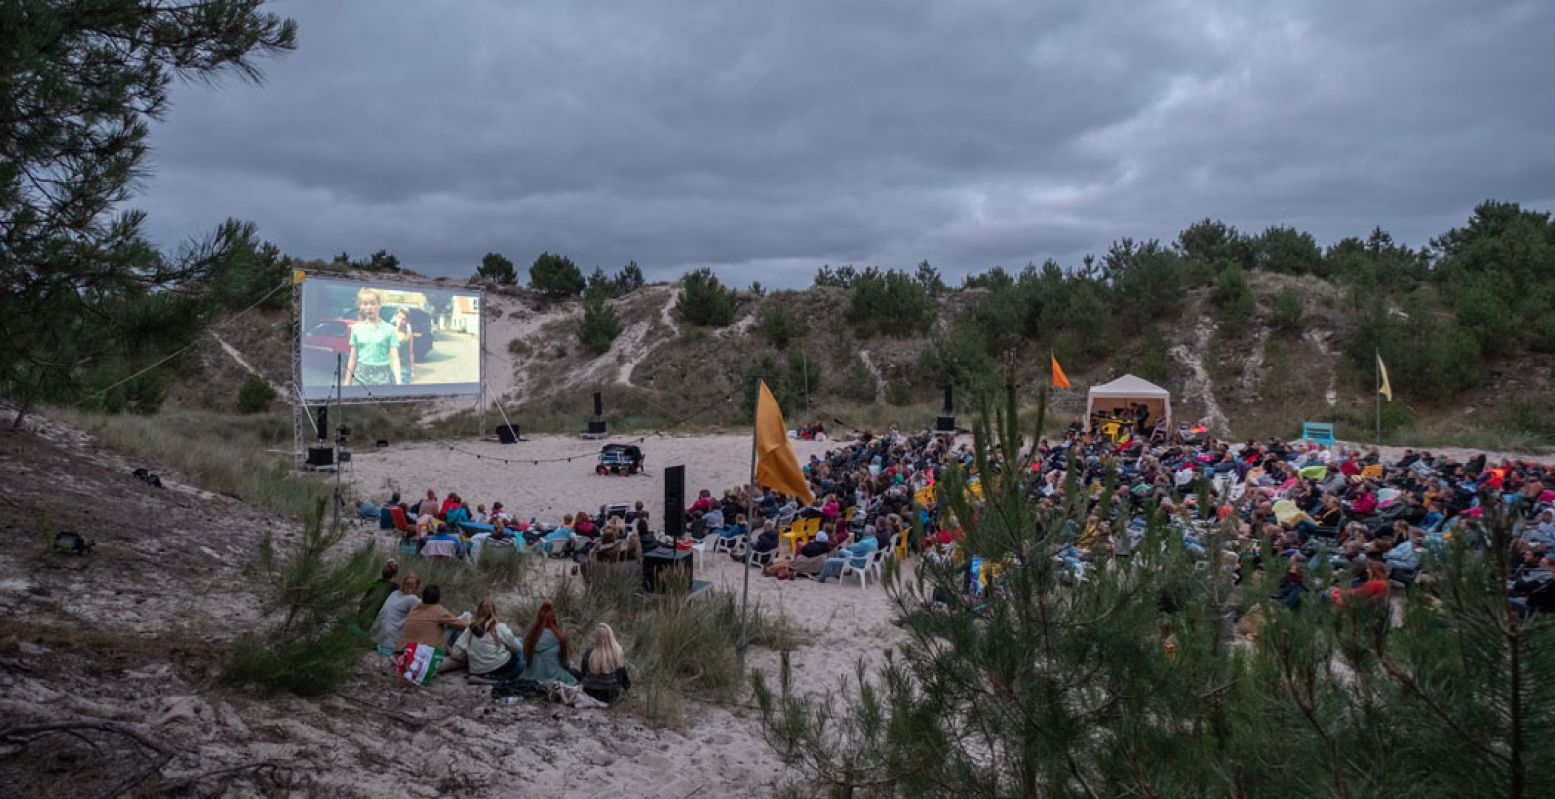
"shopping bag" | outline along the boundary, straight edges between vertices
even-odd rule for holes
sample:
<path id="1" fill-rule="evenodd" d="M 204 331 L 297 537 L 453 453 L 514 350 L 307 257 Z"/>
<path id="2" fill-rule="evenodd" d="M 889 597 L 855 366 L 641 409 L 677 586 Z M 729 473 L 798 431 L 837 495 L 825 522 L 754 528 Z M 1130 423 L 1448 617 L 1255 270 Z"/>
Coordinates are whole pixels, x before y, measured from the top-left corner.
<path id="1" fill-rule="evenodd" d="M 445 653 L 439 648 L 412 642 L 407 644 L 405 649 L 396 662 L 398 673 L 411 683 L 424 686 L 430 683 L 445 658 Z"/>

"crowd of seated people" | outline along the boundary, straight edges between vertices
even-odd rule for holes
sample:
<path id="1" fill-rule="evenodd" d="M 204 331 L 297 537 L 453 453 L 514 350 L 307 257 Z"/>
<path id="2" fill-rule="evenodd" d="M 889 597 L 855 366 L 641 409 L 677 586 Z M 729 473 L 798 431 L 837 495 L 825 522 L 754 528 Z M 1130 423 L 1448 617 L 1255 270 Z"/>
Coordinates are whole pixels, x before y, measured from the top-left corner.
<path id="1" fill-rule="evenodd" d="M 1117 441 L 1076 424 L 1060 442 L 1040 441 L 1030 456 L 1029 492 L 1042 512 L 1056 513 L 1069 489 L 1086 492 L 1089 505 L 1083 522 L 1069 522 L 1057 558 L 1076 580 L 1131 554 L 1144 534 L 1148 516 L 1163 512 L 1186 557 L 1225 562 L 1239 578 L 1243 553 L 1261 566 L 1259 543 L 1266 535 L 1281 558 L 1296 565 L 1281 578 L 1280 601 L 1294 605 L 1308 592 L 1308 566 L 1320 557 L 1334 570 L 1336 585 L 1322 596 L 1337 601 L 1359 596 L 1375 598 L 1431 578 L 1422 574 L 1422 554 L 1459 531 L 1483 536 L 1479 507 L 1484 490 L 1518 507 L 1527 519 L 1514 545 L 1518 554 L 1510 587 L 1514 609 L 1524 614 L 1555 611 L 1551 564 L 1555 538 L 1555 477 L 1540 464 L 1514 460 L 1492 465 L 1483 454 L 1461 463 L 1448 456 L 1407 450 L 1394 462 L 1386 462 L 1377 449 L 1273 439 L 1232 444 L 1205 434 L 1179 444 L 1145 433 Z M 965 446 L 927 432 L 909 436 L 893 430 L 882 436 L 867 435 L 811 459 L 802 466 L 817 501 L 803 508 L 793 498 L 750 486 L 725 491 L 721 501 L 705 490 L 687 511 L 690 517 L 738 519 L 737 525 L 714 524 L 720 537 L 744 539 L 731 549 L 736 561 L 754 557 L 775 578 L 812 577 L 826 582 L 847 564 L 860 565 L 871 549 L 885 550 L 917 520 L 921 535 L 913 544 L 938 557 L 954 552 L 962 532 L 954 517 L 941 518 L 932 500 L 915 502 L 947 461 L 971 462 Z M 795 519 L 820 518 L 821 531 L 783 554 L 779 536 Z M 1209 481 L 1215 506 L 1208 514 L 1195 507 L 1200 479 Z M 1206 551 L 1210 527 L 1226 529 L 1223 554 Z M 1118 484 L 1108 507 L 1098 506 L 1110 468 Z M 749 520 L 739 517 L 748 506 L 755 512 Z"/>
<path id="2" fill-rule="evenodd" d="M 1064 523 L 1055 558 L 1075 583 L 1132 555 L 1144 537 L 1147 518 L 1163 514 L 1183 556 L 1230 570 L 1238 580 L 1246 561 L 1262 566 L 1262 541 L 1270 542 L 1284 569 L 1273 598 L 1291 609 L 1313 600 L 1338 603 L 1383 601 L 1393 593 L 1432 579 L 1422 571 L 1425 553 L 1457 535 L 1483 536 L 1482 503 L 1495 496 L 1523 515 L 1508 586 L 1513 611 L 1524 615 L 1554 612 L 1555 476 L 1538 464 L 1513 460 L 1492 465 L 1484 455 L 1465 461 L 1409 450 L 1390 463 L 1375 449 L 1273 439 L 1232 444 L 1206 435 L 1186 444 L 1139 436 L 1117 441 L 1076 428 L 1057 441 L 1039 441 L 1026 456 L 1030 471 L 1021 478 L 1038 513 L 1057 515 L 1072 491 L 1084 492 L 1083 515 Z M 778 579 L 809 578 L 824 583 L 913 537 L 911 548 L 932 557 L 959 557 L 961 523 L 935 506 L 933 484 L 948 463 L 971 464 L 968 445 L 928 431 L 905 435 L 894 428 L 881 435 L 863 434 L 801 464 L 816 501 L 808 505 L 759 485 L 701 491 L 685 512 L 689 539 L 712 537 L 736 559 L 761 565 L 761 573 Z M 607 626 L 596 630 L 592 647 L 576 662 L 551 608 L 542 608 L 521 640 L 501 621 L 488 601 L 460 615 L 440 606 L 437 586 L 424 586 L 413 571 L 396 583 L 398 565 L 390 563 L 360 609 L 382 652 L 396 652 L 412 641 L 445 648 L 472 673 L 499 682 L 526 680 L 575 686 L 602 701 L 612 701 L 629 686 L 619 644 Z M 402 514 L 409 551 L 461 557 L 497 540 L 525 551 L 599 562 L 638 558 L 656 543 L 642 502 L 598 514 L 571 512 L 557 526 L 516 518 L 500 503 L 473 509 L 454 492 L 441 500 L 431 491 L 419 502 L 362 503 L 358 514 L 387 520 Z M 967 590 L 976 592 L 996 583 L 1001 564 L 969 561 Z M 814 520 L 814 534 L 784 551 L 782 534 L 800 520 Z M 1318 562 L 1330 569 L 1330 582 L 1318 591 L 1310 575 Z M 1208 483 L 1212 509 L 1198 508 L 1200 486 Z M 1102 488 L 1109 478 L 1116 484 L 1110 496 Z"/>

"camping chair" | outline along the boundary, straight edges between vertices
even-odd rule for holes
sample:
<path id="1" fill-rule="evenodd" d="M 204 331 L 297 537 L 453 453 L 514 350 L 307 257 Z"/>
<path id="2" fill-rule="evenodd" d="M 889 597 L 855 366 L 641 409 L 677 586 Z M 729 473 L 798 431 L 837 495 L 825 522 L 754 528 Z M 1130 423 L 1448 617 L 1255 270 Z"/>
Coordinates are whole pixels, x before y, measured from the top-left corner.
<path id="1" fill-rule="evenodd" d="M 1312 442 L 1332 445 L 1336 443 L 1334 432 L 1334 424 L 1330 422 L 1325 423 L 1319 422 L 1303 422 L 1302 438 Z"/>
<path id="2" fill-rule="evenodd" d="M 887 551 L 878 549 L 865 556 L 865 564 L 860 567 L 853 567 L 854 558 L 848 558 L 843 567 L 839 580 L 844 579 L 850 574 L 855 574 L 859 576 L 861 588 L 867 587 L 867 576 L 872 570 L 878 582 L 881 578 L 881 562 Z"/>
<path id="3" fill-rule="evenodd" d="M 406 518 L 404 510 L 398 506 L 390 508 L 390 512 L 392 519 L 394 529 L 402 533 L 409 533 L 414 531 Z"/>
<path id="4" fill-rule="evenodd" d="M 749 538 L 748 534 L 743 534 L 727 538 L 716 536 L 711 537 L 713 541 L 713 554 L 725 552 L 732 554 L 738 547 L 745 545 Z"/>

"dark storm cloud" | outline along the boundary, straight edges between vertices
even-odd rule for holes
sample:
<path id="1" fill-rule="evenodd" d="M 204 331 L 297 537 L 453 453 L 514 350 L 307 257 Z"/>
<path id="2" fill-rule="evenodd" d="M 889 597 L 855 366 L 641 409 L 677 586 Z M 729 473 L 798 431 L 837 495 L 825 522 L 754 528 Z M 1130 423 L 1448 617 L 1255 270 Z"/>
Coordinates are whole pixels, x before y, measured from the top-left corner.
<path id="1" fill-rule="evenodd" d="M 1549 208 L 1555 183 L 1555 91 L 1549 82 L 1555 3 L 1071 3 L 905 3 L 688 4 L 664 3 L 275 3 L 302 26 L 298 52 L 264 64 L 266 85 L 181 86 L 168 121 L 154 130 L 154 175 L 141 199 L 163 244 L 200 232 L 229 215 L 249 219 L 288 253 L 312 257 L 388 249 L 422 272 L 465 276 L 489 249 L 523 264 L 544 248 L 611 270 L 634 258 L 655 278 L 711 264 L 733 283 L 803 284 L 822 262 L 911 266 L 925 257 L 950 273 L 1057 258 L 1067 265 L 1123 236 L 1168 239 L 1194 219 L 1213 215 L 1249 231 L 1290 223 L 1327 241 L 1382 225 L 1414 245 L 1462 221 L 1476 202 L 1492 196 Z"/>

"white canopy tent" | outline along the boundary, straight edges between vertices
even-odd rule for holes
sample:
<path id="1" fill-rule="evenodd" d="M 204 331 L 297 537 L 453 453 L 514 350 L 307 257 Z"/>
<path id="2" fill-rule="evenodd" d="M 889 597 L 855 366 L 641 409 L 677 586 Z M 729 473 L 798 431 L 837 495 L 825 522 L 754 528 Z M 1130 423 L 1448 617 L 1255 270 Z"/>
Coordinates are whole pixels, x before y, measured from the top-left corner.
<path id="1" fill-rule="evenodd" d="M 1144 404 L 1150 412 L 1148 424 L 1169 428 L 1172 420 L 1170 394 L 1167 390 L 1131 374 L 1126 374 L 1110 382 L 1089 388 L 1085 419 L 1086 429 L 1090 429 L 1092 415 L 1098 411 L 1111 412 L 1120 408 L 1126 415 L 1133 405 Z"/>

